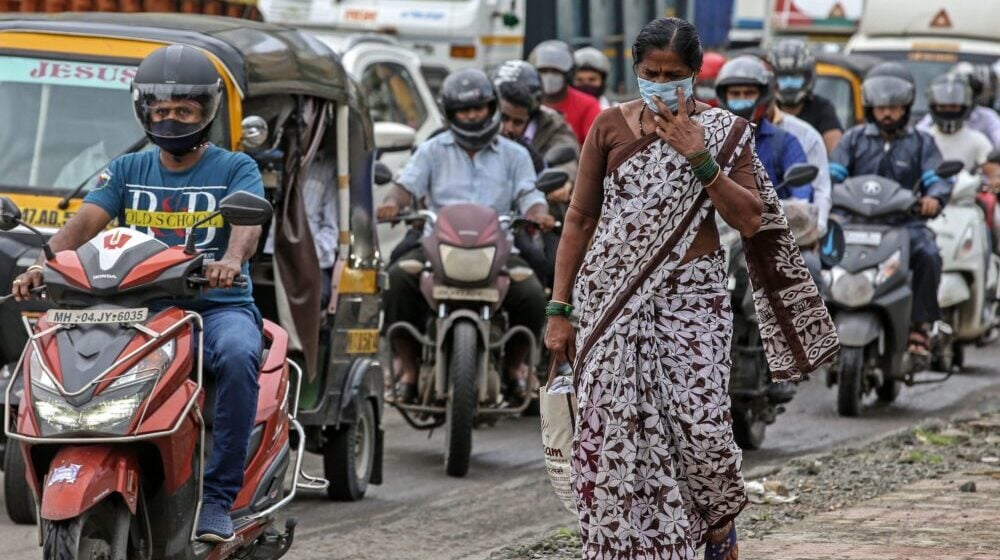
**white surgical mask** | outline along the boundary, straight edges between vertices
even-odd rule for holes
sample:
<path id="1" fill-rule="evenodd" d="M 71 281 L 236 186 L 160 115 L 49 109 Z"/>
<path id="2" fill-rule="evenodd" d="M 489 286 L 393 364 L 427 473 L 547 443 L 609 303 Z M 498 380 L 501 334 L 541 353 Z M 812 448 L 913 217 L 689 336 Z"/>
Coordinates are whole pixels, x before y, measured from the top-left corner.
<path id="1" fill-rule="evenodd" d="M 561 74 L 546 72 L 540 74 L 541 83 L 544 94 L 549 95 L 553 95 L 558 94 L 564 90 L 565 86 L 565 77 Z"/>

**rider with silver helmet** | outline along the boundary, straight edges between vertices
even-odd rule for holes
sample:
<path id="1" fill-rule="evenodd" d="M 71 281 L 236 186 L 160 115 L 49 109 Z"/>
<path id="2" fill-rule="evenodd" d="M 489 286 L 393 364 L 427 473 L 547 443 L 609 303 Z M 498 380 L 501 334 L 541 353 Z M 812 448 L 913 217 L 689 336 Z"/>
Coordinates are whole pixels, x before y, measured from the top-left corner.
<path id="1" fill-rule="evenodd" d="M 984 134 L 964 125 L 974 106 L 972 90 L 965 80 L 955 74 L 945 74 L 934 79 L 928 89 L 928 103 L 933 124 L 928 131 L 935 140 L 944 160 L 961 160 L 966 170 L 972 172 L 985 162 L 993 148 L 991 142 Z"/>
<path id="2" fill-rule="evenodd" d="M 545 105 L 561 113 L 575 132 L 578 142 L 582 145 L 594 121 L 601 110 L 600 103 L 593 97 L 576 89 L 570 85 L 575 68 L 575 63 L 572 50 L 565 42 L 557 40 L 549 40 L 541 43 L 533 49 L 529 56 L 528 61 L 540 74 Z"/>
<path id="3" fill-rule="evenodd" d="M 994 148 L 1000 148 L 1000 116 L 993 108 L 979 104 L 975 104 L 965 122 L 965 126 L 978 131 L 988 137 Z M 966 81 L 971 89 L 974 101 L 986 97 L 987 81 L 995 80 L 990 67 L 983 65 L 976 65 L 966 62 L 957 63 L 950 73 Z M 918 130 L 929 131 L 933 123 L 932 115 L 928 114 L 923 117 L 917 125 Z"/>
<path id="4" fill-rule="evenodd" d="M 815 80 L 815 58 L 804 42 L 796 39 L 786 39 L 778 42 L 768 53 L 768 61 L 774 70 L 777 84 L 777 102 L 781 111 L 795 116 L 809 123 L 823 136 L 828 152 L 833 150 L 843 134 L 843 128 L 831 102 L 813 91 Z"/>
<path id="5" fill-rule="evenodd" d="M 722 67 L 716 81 L 716 94 L 722 107 L 756 124 L 755 143 L 758 156 L 776 187 L 783 181 L 785 172 L 794 165 L 808 163 L 804 150 L 795 136 L 774 125 L 766 117 L 771 106 L 774 94 L 773 75 L 762 60 L 754 56 L 744 54 L 729 61 Z M 797 187 L 782 187 L 776 191 L 780 199 L 797 198 L 812 202 L 813 188 L 809 184 Z"/>
<path id="6" fill-rule="evenodd" d="M 911 314 L 910 352 L 917 358 L 926 359 L 930 352 L 928 333 L 929 326 L 941 317 L 937 294 L 941 273 L 942 261 L 933 236 L 925 225 L 926 220 L 937 215 L 950 199 L 952 184 L 935 175 L 935 169 L 943 159 L 933 138 L 925 132 L 916 130 L 908 125 L 910 111 L 915 99 L 915 82 L 909 70 L 897 62 L 883 62 L 871 68 L 862 85 L 862 99 L 867 123 L 855 126 L 846 133 L 830 157 L 830 176 L 836 184 L 851 176 L 872 174 L 892 179 L 907 189 L 918 189 L 921 193 L 919 209 L 921 215 L 909 221 L 910 249 L 910 265 L 912 272 L 913 307 Z"/>
<path id="7" fill-rule="evenodd" d="M 457 203 L 474 203 L 489 207 L 504 215 L 513 211 L 529 217 L 547 230 L 555 225 L 544 196 L 535 186 L 536 174 L 529 154 L 526 148 L 499 134 L 501 123 L 495 86 L 483 72 L 475 69 L 464 69 L 451 73 L 442 84 L 439 102 L 448 122 L 448 129 L 420 145 L 398 177 L 392 191 L 377 210 L 378 219 L 396 218 L 402 209 L 421 202 L 432 212 Z M 383 295 L 386 325 L 405 320 L 423 333 L 431 310 L 421 294 L 418 275 L 403 270 L 398 263 L 410 260 L 427 261 L 422 248 L 417 246 L 389 267 L 389 288 Z M 503 306 L 514 325 L 523 325 L 539 336 L 544 322 L 545 293 L 537 277 L 532 275 L 526 280 L 512 281 Z M 400 359 L 396 371 L 398 399 L 411 403 L 416 397 L 419 349 L 415 341 L 404 335 L 391 341 Z M 528 371 L 523 367 L 529 348 L 525 343 L 514 343 L 504 365 L 510 392 L 521 399 L 527 396 Z M 510 256 L 507 267 L 528 267 L 519 256 Z"/>
<path id="8" fill-rule="evenodd" d="M 573 79 L 573 85 L 576 89 L 597 99 L 602 110 L 615 105 L 606 97 L 607 81 L 611 71 L 611 63 L 607 56 L 596 48 L 588 46 L 576 50 L 573 55 L 576 68 Z"/>
<path id="9" fill-rule="evenodd" d="M 246 154 L 227 151 L 208 142 L 222 94 L 222 82 L 212 62 L 195 47 L 172 44 L 152 52 L 138 65 L 131 88 L 136 118 L 155 148 L 119 156 L 101 173 L 76 214 L 49 240 L 53 251 L 76 250 L 117 219 L 120 226 L 136 229 L 172 246 L 184 244 L 185 226 L 217 209 L 220 199 L 238 190 L 264 196 L 262 180 L 257 164 Z M 208 256 L 205 274 L 211 284 L 197 300 L 168 303 L 200 312 L 203 322 L 203 350 L 206 369 L 215 377 L 220 398 L 216 400 L 213 447 L 204 473 L 202 507 L 196 534 L 199 540 L 218 543 L 234 539 L 230 509 L 243 483 L 244 467 L 257 404 L 257 379 L 262 341 L 261 320 L 249 286 L 233 287 L 233 280 L 241 274 L 249 278 L 249 260 L 256 250 L 262 227 L 215 224 L 215 220 L 194 230 L 197 249 Z M 27 288 L 42 283 L 40 268 L 32 267 L 14 282 L 18 299 L 28 297 Z"/>

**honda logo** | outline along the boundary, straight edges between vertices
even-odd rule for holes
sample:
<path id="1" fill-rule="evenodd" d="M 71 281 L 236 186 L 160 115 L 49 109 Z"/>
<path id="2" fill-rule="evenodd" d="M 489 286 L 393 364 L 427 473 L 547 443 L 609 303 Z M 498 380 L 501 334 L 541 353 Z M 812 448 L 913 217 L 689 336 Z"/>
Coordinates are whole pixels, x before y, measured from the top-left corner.
<path id="1" fill-rule="evenodd" d="M 104 248 L 108 250 L 115 250 L 120 249 L 125 246 L 132 236 L 126 233 L 119 231 L 113 232 L 113 234 L 105 236 L 103 244 Z"/>
<path id="2" fill-rule="evenodd" d="M 862 187 L 864 194 L 869 195 L 877 195 L 881 192 L 882 186 L 879 182 L 875 181 L 868 181 L 863 184 Z"/>

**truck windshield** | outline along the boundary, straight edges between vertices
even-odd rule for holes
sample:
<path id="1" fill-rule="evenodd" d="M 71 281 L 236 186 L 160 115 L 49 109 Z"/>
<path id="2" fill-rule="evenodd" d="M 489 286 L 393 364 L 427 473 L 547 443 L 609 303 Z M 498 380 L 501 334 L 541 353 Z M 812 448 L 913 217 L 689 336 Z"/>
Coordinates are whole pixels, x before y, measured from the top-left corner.
<path id="1" fill-rule="evenodd" d="M 100 171 L 114 157 L 136 143 L 144 134 L 134 117 L 129 89 L 135 70 L 133 66 L 15 56 L 0 56 L 0 112 L 5 115 L 5 126 L 0 127 L 0 182 L 8 186 L 71 190 Z"/>

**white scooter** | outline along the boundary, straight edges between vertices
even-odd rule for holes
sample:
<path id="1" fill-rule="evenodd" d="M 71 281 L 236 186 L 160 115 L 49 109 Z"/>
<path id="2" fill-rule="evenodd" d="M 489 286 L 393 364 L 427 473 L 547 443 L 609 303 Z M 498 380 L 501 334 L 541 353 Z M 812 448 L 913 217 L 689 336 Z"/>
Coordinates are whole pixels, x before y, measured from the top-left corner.
<path id="1" fill-rule="evenodd" d="M 943 271 L 938 296 L 943 318 L 934 327 L 938 332 L 932 352 L 932 365 L 935 370 L 947 372 L 961 369 L 964 362 L 964 346 L 970 344 L 987 345 L 997 337 L 997 288 L 1000 275 L 1000 259 L 990 249 L 984 212 L 975 201 L 981 182 L 979 176 L 962 171 L 957 177 L 950 201 L 938 217 L 928 222 L 928 226 L 936 235 L 943 262 Z"/>

